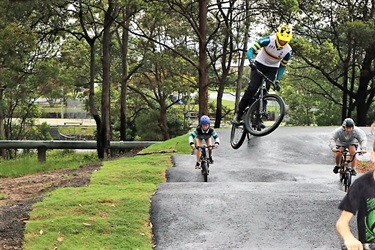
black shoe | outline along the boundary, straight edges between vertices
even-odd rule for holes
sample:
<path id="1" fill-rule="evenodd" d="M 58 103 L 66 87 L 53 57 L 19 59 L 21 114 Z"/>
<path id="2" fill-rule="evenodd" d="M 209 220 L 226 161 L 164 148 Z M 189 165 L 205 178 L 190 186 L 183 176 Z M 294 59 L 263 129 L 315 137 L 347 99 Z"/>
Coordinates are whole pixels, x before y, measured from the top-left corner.
<path id="1" fill-rule="evenodd" d="M 334 173 L 337 174 L 340 168 L 340 166 L 335 166 L 333 170 Z"/>
<path id="2" fill-rule="evenodd" d="M 214 163 L 214 159 L 213 161 L 212 157 L 209 157 L 209 163 L 212 164 Z"/>
<path id="3" fill-rule="evenodd" d="M 201 169 L 201 167 L 199 163 L 200 162 L 196 162 L 195 169 Z"/>
<path id="4" fill-rule="evenodd" d="M 233 122 L 231 123 L 235 124 L 239 124 L 240 122 L 240 115 L 237 113 L 235 113 L 233 120 Z"/>
<path id="5" fill-rule="evenodd" d="M 356 170 L 353 168 L 350 170 L 350 172 L 352 176 L 356 176 L 357 174 Z"/>

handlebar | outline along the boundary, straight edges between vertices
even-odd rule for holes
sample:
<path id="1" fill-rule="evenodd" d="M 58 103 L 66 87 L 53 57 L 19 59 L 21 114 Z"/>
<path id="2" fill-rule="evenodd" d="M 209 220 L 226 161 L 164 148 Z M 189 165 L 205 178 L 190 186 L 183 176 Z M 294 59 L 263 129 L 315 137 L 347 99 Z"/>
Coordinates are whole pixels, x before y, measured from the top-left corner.
<path id="1" fill-rule="evenodd" d="M 333 152 L 337 152 L 346 153 L 345 155 L 349 155 L 351 154 L 347 154 L 350 152 L 347 150 L 341 150 L 337 149 Z M 352 155 L 350 156 L 353 156 L 353 158 L 356 154 L 361 155 L 362 155 L 362 152 L 361 151 L 357 151 Z"/>
<path id="2" fill-rule="evenodd" d="M 353 154 L 351 154 L 350 155 L 349 150 L 345 149 L 346 150 L 339 150 L 337 148 L 335 152 L 339 152 L 343 153 L 343 157 L 345 158 L 345 162 L 348 163 L 353 162 L 355 158 L 356 155 L 359 154 L 357 155 L 362 155 L 362 152 L 361 151 L 357 151 Z M 349 156 L 350 158 L 350 160 L 345 157 Z"/>

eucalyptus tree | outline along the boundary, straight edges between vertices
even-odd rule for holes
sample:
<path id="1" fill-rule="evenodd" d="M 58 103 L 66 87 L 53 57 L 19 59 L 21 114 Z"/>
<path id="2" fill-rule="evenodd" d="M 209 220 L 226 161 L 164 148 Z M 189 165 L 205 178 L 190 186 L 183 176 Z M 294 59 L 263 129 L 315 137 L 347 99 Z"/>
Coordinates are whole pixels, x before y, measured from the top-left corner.
<path id="1" fill-rule="evenodd" d="M 296 24 L 295 29 L 301 37 L 293 46 L 298 56 L 303 59 L 304 63 L 309 67 L 315 68 L 324 77 L 326 82 L 332 85 L 342 93 L 340 98 L 327 94 L 327 97 L 330 98 L 340 105 L 341 109 L 341 119 L 350 116 L 356 115 L 356 123 L 363 126 L 367 124 L 367 114 L 373 102 L 375 91 L 375 87 L 373 83 L 374 75 L 375 43 L 372 39 L 367 38 L 375 36 L 374 15 L 374 3 L 366 1 L 345 1 L 337 0 L 335 1 L 322 1 L 301 5 L 301 12 L 295 20 Z"/>
<path id="2" fill-rule="evenodd" d="M 282 83 L 281 94 L 288 106 L 287 112 L 288 116 L 287 122 L 288 124 L 301 126 L 305 125 L 309 126 L 312 125 L 325 126 L 336 125 L 338 120 L 340 120 L 340 108 L 335 101 L 340 95 L 339 91 L 332 85 L 326 82 L 324 77 L 320 75 L 318 71 L 313 68 L 307 67 L 303 65 L 299 65 L 299 60 L 295 58 L 292 66 L 288 68 L 288 73 Z"/>
<path id="3" fill-rule="evenodd" d="M 0 41 L 0 99 L 1 106 L 0 113 L 0 139 L 16 139 L 23 138 L 25 134 L 25 128 L 30 119 L 34 118 L 35 112 L 35 100 L 40 97 L 43 93 L 38 83 L 29 78 L 42 70 L 39 66 L 38 62 L 53 55 L 55 43 L 46 43 L 46 37 L 41 36 L 33 30 L 32 11 L 35 7 L 34 3 L 23 3 L 2 1 L 0 5 L 0 10 L 2 18 L 0 22 L 0 34 L 2 38 Z M 12 118 L 20 118 L 16 120 Z"/>
<path id="4" fill-rule="evenodd" d="M 48 5 L 51 9 L 56 11 L 55 15 L 45 15 L 38 9 L 38 17 L 44 17 L 41 27 L 44 34 L 67 34 L 81 41 L 85 41 L 90 46 L 90 66 L 88 87 L 89 89 L 89 106 L 90 112 L 96 122 L 97 130 L 97 147 L 98 157 L 102 159 L 110 155 L 109 148 L 109 143 L 111 138 L 110 105 L 110 68 L 111 58 L 110 49 L 113 31 L 112 25 L 119 12 L 120 7 L 117 2 L 111 1 L 102 2 L 102 1 L 83 0 L 75 1 L 70 0 L 60 1 L 56 1 L 50 0 Z M 100 114 L 95 102 L 95 84 L 98 78 L 101 82 L 101 97 Z M 101 70 L 98 70 L 96 62 L 97 52 L 96 47 L 98 41 L 103 43 L 101 45 Z"/>
<path id="5" fill-rule="evenodd" d="M 190 95 L 191 91 L 191 86 L 195 81 L 194 69 L 191 64 L 181 57 L 176 57 L 176 52 L 181 53 L 186 57 L 194 58 L 194 51 L 189 45 L 190 40 L 188 26 L 182 22 L 179 21 L 180 17 L 173 12 L 161 14 L 160 9 L 165 6 L 156 3 L 153 5 L 149 5 L 134 18 L 131 24 L 132 29 L 130 32 L 138 35 L 130 40 L 130 57 L 131 67 L 136 74 L 133 74 L 128 84 L 129 92 L 137 94 L 144 104 L 139 106 L 132 112 L 137 114 L 141 108 L 145 112 L 158 111 L 158 115 L 157 122 L 162 139 L 168 139 L 172 136 L 168 126 L 169 121 L 168 115 L 174 112 L 166 112 L 172 110 L 179 99 L 172 99 L 171 96 L 176 96 L 181 97 Z M 132 58 L 138 59 L 139 63 L 136 63 Z M 159 15 L 155 15 L 158 11 Z"/>
<path id="6" fill-rule="evenodd" d="M 217 1 L 209 7 L 209 16 L 212 20 L 208 22 L 215 27 L 209 30 L 211 34 L 208 45 L 208 52 L 210 59 L 210 68 L 214 71 L 215 77 L 211 81 L 218 84 L 211 84 L 216 87 L 218 92 L 216 104 L 215 125 L 216 128 L 220 127 L 221 119 L 228 115 L 230 110 L 223 114 L 222 105 L 222 99 L 225 88 L 238 84 L 236 105 L 238 103 L 239 95 L 241 91 L 242 77 L 244 69 L 244 64 L 247 57 L 246 55 L 248 39 L 248 34 L 251 23 L 256 18 L 251 13 L 250 5 L 255 4 L 248 1 L 237 1 L 233 0 L 229 1 Z M 237 72 L 232 68 L 236 62 L 238 67 Z M 218 27 L 216 32 L 213 30 Z"/>
<path id="7" fill-rule="evenodd" d="M 130 35 L 129 29 L 132 20 L 138 12 L 142 9 L 141 5 L 136 1 L 129 1 L 121 10 L 117 22 L 119 23 L 119 27 L 115 31 L 117 40 L 119 45 L 119 49 L 121 57 L 121 69 L 120 67 L 121 76 L 119 81 L 120 83 L 120 140 L 125 141 L 127 140 L 127 98 L 127 94 L 128 84 L 129 80 L 132 76 L 143 64 L 143 60 L 135 60 L 129 55 Z M 132 47 L 137 49 L 137 44 Z"/>
<path id="8" fill-rule="evenodd" d="M 153 110 L 157 110 L 159 114 L 157 118 L 158 124 L 163 140 L 171 139 L 171 133 L 168 126 L 168 118 L 167 111 L 174 109 L 179 109 L 180 98 L 190 95 L 191 91 L 191 85 L 189 72 L 191 69 L 183 59 L 179 58 L 174 58 L 173 52 L 164 49 L 158 52 L 149 53 L 147 57 L 150 63 L 146 64 L 141 72 L 133 77 L 128 87 L 140 96 L 146 104 L 150 113 Z M 171 115 L 174 112 L 170 112 Z"/>
<path id="9" fill-rule="evenodd" d="M 198 71 L 198 82 L 195 86 L 198 88 L 199 110 L 199 116 L 208 113 L 208 88 L 209 84 L 208 79 L 208 62 L 207 49 L 208 37 L 207 17 L 209 1 L 204 0 L 200 1 L 157 0 L 159 1 L 150 0 L 146 2 L 148 7 L 145 11 L 149 9 L 153 11 L 155 19 L 157 19 L 164 14 L 176 16 L 180 17 L 176 21 L 180 26 L 182 30 L 188 31 L 188 33 L 183 34 L 179 37 L 170 38 L 175 42 L 180 43 L 189 43 L 187 44 L 197 52 L 194 55 L 186 54 L 184 50 L 179 50 L 179 46 L 177 46 L 173 43 L 161 43 L 150 36 L 151 35 L 137 30 L 130 31 L 135 35 L 149 39 L 153 42 L 173 51 L 177 56 L 182 58 L 192 65 Z"/>

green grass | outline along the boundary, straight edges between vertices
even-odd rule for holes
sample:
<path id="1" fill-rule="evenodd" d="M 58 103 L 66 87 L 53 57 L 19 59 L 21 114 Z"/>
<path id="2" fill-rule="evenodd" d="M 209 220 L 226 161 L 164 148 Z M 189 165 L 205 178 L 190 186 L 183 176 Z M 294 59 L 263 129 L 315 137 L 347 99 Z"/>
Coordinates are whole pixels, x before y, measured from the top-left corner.
<path id="1" fill-rule="evenodd" d="M 59 132 L 65 135 L 81 135 L 85 136 L 90 135 L 94 135 L 96 130 L 96 126 L 59 126 L 58 129 Z"/>
<path id="2" fill-rule="evenodd" d="M 30 213 L 30 218 L 26 225 L 23 249 L 52 249 L 56 247 L 60 250 L 69 249 L 112 249 L 152 249 L 152 230 L 150 226 L 150 200 L 158 185 L 165 181 L 165 170 L 172 166 L 171 155 L 173 151 L 182 154 L 191 152 L 188 142 L 188 134 L 158 144 L 155 144 L 142 151 L 143 155 L 110 161 L 105 161 L 101 169 L 93 174 L 89 186 L 76 188 L 61 188 L 49 193 L 42 202 L 34 204 L 33 209 Z"/>
<path id="3" fill-rule="evenodd" d="M 47 152 L 47 157 L 48 161 L 41 163 L 38 161 L 36 153 L 30 153 L 18 158 L 10 160 L 0 160 L 0 177 L 13 177 L 22 176 L 43 171 L 72 168 L 78 168 L 82 164 L 90 163 L 98 161 L 97 155 L 94 153 L 75 153 L 71 150 L 51 150 Z"/>

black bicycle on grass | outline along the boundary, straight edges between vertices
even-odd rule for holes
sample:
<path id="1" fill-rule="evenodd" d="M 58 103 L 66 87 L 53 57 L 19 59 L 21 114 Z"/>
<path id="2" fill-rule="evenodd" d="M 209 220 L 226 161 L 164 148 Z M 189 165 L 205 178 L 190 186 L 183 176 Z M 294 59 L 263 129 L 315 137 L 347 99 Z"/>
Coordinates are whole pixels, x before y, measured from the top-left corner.
<path id="1" fill-rule="evenodd" d="M 243 144 L 246 135 L 250 141 L 252 135 L 255 136 L 264 136 L 274 131 L 281 123 L 285 115 L 285 104 L 281 97 L 273 93 L 269 93 L 268 88 L 271 84 L 275 90 L 280 88 L 275 81 L 272 81 L 266 76 L 260 70 L 256 69 L 257 71 L 263 78 L 262 84 L 260 85 L 256 94 L 256 99 L 251 106 L 246 109 L 242 120 L 238 123 L 233 123 L 232 125 L 230 141 L 232 148 L 237 149 Z"/>
<path id="2" fill-rule="evenodd" d="M 352 155 L 351 155 L 348 148 L 345 148 L 343 151 L 337 150 L 337 152 L 341 152 L 342 154 L 340 161 L 339 168 L 339 179 L 343 186 L 343 191 L 347 192 L 352 182 L 353 170 L 350 164 L 355 158 L 355 157 L 358 153 L 360 156 L 361 152 L 359 151 L 356 152 Z"/>
<path id="3" fill-rule="evenodd" d="M 201 172 L 204 178 L 204 182 L 206 182 L 208 181 L 209 169 L 209 161 L 208 152 L 207 152 L 209 148 L 213 148 L 212 149 L 216 146 L 211 145 L 207 146 L 208 145 L 204 145 L 200 146 L 195 146 L 195 148 L 201 152 L 200 157 L 200 162 Z"/>

